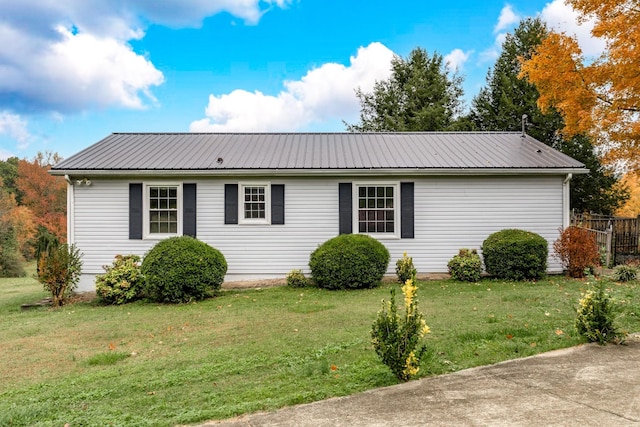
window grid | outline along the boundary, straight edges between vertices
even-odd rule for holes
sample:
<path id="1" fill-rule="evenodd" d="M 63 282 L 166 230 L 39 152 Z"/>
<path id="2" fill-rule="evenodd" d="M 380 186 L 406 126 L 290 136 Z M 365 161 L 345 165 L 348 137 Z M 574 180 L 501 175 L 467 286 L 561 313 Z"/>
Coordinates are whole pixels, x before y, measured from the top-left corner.
<path id="1" fill-rule="evenodd" d="M 394 186 L 358 186 L 358 229 L 360 233 L 395 233 L 395 217 Z"/>
<path id="2" fill-rule="evenodd" d="M 149 234 L 176 234 L 178 230 L 178 192 L 177 187 L 166 187 L 154 186 L 149 188 Z"/>
<path id="3" fill-rule="evenodd" d="M 266 219 L 266 195 L 264 186 L 244 186 L 244 219 Z"/>

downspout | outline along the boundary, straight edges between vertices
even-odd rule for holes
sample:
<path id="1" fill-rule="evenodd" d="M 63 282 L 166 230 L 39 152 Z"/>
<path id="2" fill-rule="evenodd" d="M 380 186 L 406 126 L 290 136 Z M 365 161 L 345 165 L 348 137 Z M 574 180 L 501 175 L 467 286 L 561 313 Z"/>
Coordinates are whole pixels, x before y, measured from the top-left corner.
<path id="1" fill-rule="evenodd" d="M 73 182 L 69 176 L 70 175 L 65 175 L 65 180 L 67 183 L 67 241 L 69 245 L 74 244 L 75 235 L 74 230 L 74 189 Z"/>
<path id="2" fill-rule="evenodd" d="M 570 182 L 572 178 L 572 173 L 568 173 L 565 178 L 563 182 L 563 222 L 562 227 L 565 228 L 570 227 Z"/>

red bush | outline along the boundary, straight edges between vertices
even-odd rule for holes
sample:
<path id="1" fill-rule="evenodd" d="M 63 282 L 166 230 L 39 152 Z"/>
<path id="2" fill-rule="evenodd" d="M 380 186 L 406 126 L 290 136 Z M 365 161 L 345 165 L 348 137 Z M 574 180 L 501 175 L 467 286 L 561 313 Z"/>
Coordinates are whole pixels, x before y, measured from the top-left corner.
<path id="1" fill-rule="evenodd" d="M 576 278 L 583 278 L 585 269 L 599 265 L 600 261 L 599 249 L 596 240 L 595 235 L 587 229 L 571 226 L 561 231 L 560 237 L 554 242 L 553 247 L 556 254 L 566 268 L 569 276 Z"/>

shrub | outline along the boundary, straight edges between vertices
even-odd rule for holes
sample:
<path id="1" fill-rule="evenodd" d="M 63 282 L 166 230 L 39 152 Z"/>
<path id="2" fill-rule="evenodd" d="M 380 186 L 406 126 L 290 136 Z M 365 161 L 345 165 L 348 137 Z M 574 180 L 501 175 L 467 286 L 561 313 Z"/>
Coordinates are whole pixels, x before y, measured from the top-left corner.
<path id="1" fill-rule="evenodd" d="M 634 266 L 630 265 L 619 265 L 614 268 L 613 275 L 613 279 L 618 282 L 626 282 L 634 280 L 637 278 L 638 268 Z"/>
<path id="2" fill-rule="evenodd" d="M 290 271 L 286 278 L 287 286 L 294 288 L 303 288 L 309 286 L 309 280 L 305 276 L 302 271 L 298 269 L 295 269 Z"/>
<path id="3" fill-rule="evenodd" d="M 146 254 L 142 262 L 141 271 L 146 279 L 146 292 L 151 299 L 158 302 L 177 303 L 201 300 L 212 295 L 220 288 L 227 270 L 227 263 L 221 252 L 205 243 L 189 236 L 180 236 L 166 239 L 159 242 Z"/>
<path id="4" fill-rule="evenodd" d="M 396 265 L 396 272 L 397 278 L 399 283 L 406 283 L 406 281 L 413 278 L 417 275 L 417 271 L 414 266 L 412 257 L 408 257 L 405 251 L 402 258 L 397 260 Z"/>
<path id="5" fill-rule="evenodd" d="M 625 336 L 615 328 L 615 308 L 612 301 L 605 290 L 605 281 L 599 280 L 594 287 L 596 289 L 589 289 L 582 293 L 582 297 L 579 301 L 579 306 L 577 310 L 577 316 L 575 324 L 578 333 L 590 342 L 596 342 L 602 345 L 611 342 L 620 340 Z"/>
<path id="6" fill-rule="evenodd" d="M 387 270 L 390 256 L 385 246 L 372 237 L 361 234 L 343 234 L 326 241 L 311 254 L 309 264 L 314 280 L 319 287 L 330 289 L 344 289 L 369 288 L 378 284 Z"/>
<path id="7" fill-rule="evenodd" d="M 467 249 L 460 249 L 458 255 L 454 256 L 448 263 L 448 270 L 453 279 L 461 281 L 476 282 L 480 279 L 482 270 L 482 263 L 480 257 L 475 249 L 471 250 Z"/>
<path id="8" fill-rule="evenodd" d="M 82 264 L 80 251 L 73 245 L 62 244 L 58 245 L 50 245 L 39 257 L 37 275 L 38 279 L 43 285 L 45 290 L 51 293 L 54 307 L 62 306 L 68 296 L 76 287 L 81 275 L 81 270 Z"/>
<path id="9" fill-rule="evenodd" d="M 587 229 L 571 226 L 561 231 L 559 238 L 554 242 L 553 247 L 557 257 L 562 263 L 570 277 L 579 278 L 584 277 L 584 271 L 600 264 L 600 252 L 595 237 Z"/>
<path id="10" fill-rule="evenodd" d="M 545 276 L 547 265 L 548 247 L 545 239 L 536 233 L 515 229 L 506 229 L 492 234 L 483 242 L 482 249 L 486 272 L 498 278 L 510 280 L 518 280 L 537 279 Z"/>
<path id="11" fill-rule="evenodd" d="M 421 340 L 430 330 L 418 309 L 417 288 L 414 283 L 414 279 L 408 279 L 402 289 L 404 296 L 404 314 L 398 314 L 395 298 L 395 289 L 391 288 L 391 296 L 389 302 L 382 301 L 382 309 L 378 313 L 371 330 L 372 343 L 376 353 L 384 364 L 388 366 L 399 381 L 407 381 L 419 371 L 420 360 L 426 350 L 426 345 L 420 345 Z"/>
<path id="12" fill-rule="evenodd" d="M 104 265 L 105 274 L 96 276 L 96 294 L 100 301 L 110 304 L 121 304 L 130 302 L 140 297 L 144 289 L 144 277 L 141 272 L 140 265 L 141 258 L 137 255 L 116 255 L 116 256 L 111 266 Z"/>

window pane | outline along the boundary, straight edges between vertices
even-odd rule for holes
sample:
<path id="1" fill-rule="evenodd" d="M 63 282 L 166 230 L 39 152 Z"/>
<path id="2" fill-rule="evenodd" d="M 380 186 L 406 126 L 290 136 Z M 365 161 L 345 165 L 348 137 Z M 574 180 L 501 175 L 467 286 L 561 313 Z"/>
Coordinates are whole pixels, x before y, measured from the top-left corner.
<path id="1" fill-rule="evenodd" d="M 375 205 L 375 199 L 368 199 L 367 202 L 367 207 L 369 208 L 373 208 L 377 207 Z"/>
<path id="2" fill-rule="evenodd" d="M 158 196 L 158 188 L 152 187 L 150 189 L 150 196 L 153 198 L 157 198 Z"/>
<path id="3" fill-rule="evenodd" d="M 385 206 L 385 199 L 381 198 L 379 199 L 377 199 L 376 207 L 379 208 L 384 208 Z"/>
<path id="4" fill-rule="evenodd" d="M 150 223 L 150 233 L 158 233 L 158 224 L 156 223 Z"/>
<path id="5" fill-rule="evenodd" d="M 379 197 L 381 198 L 385 196 L 385 188 L 383 187 L 377 187 L 377 197 Z"/>
<path id="6" fill-rule="evenodd" d="M 391 187 L 386 187 L 386 197 L 393 197 L 393 189 L 395 188 Z"/>
<path id="7" fill-rule="evenodd" d="M 366 196 L 366 187 L 359 187 L 359 197 L 361 197 L 361 198 Z"/>
<path id="8" fill-rule="evenodd" d="M 372 198 L 375 197 L 376 193 L 375 191 L 375 187 L 367 187 L 367 196 Z"/>
<path id="9" fill-rule="evenodd" d="M 394 232 L 394 223 L 392 222 L 387 222 L 386 225 L 386 231 L 391 233 Z"/>

